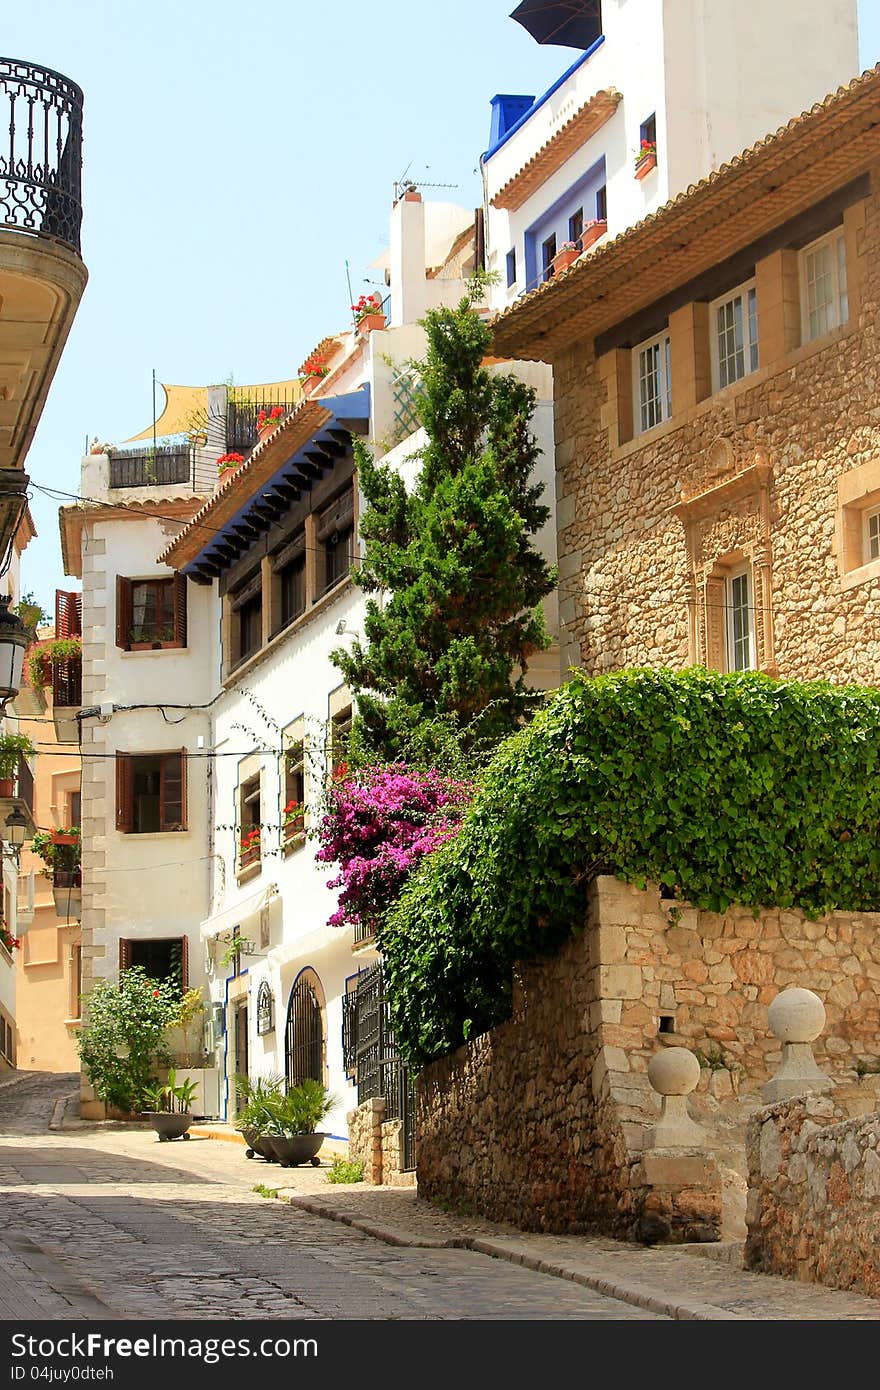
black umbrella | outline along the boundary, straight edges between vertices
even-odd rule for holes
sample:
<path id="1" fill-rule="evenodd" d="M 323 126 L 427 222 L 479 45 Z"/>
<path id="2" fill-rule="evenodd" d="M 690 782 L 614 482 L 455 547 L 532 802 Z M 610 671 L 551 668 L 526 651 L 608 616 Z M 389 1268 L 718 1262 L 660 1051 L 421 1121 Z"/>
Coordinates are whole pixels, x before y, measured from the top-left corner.
<path id="1" fill-rule="evenodd" d="M 539 44 L 558 45 L 587 50 L 602 34 L 601 18 L 601 0 L 523 0 L 509 16 L 523 26 Z"/>

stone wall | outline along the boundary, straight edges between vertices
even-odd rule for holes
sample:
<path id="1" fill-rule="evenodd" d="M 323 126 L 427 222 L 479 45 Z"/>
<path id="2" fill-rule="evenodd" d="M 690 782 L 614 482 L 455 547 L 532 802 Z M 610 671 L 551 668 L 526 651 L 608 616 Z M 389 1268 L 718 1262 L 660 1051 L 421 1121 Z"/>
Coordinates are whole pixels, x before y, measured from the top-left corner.
<path id="1" fill-rule="evenodd" d="M 880 1296 L 880 1114 L 853 1120 L 831 1096 L 811 1095 L 765 1107 L 752 1118 L 748 1132 L 749 1197 L 746 1265 L 753 1269 Z"/>
<path id="2" fill-rule="evenodd" d="M 794 983 L 815 990 L 826 1003 L 828 1026 L 815 1048 L 818 1065 L 838 1081 L 850 1114 L 873 1109 L 874 1099 L 855 1079 L 855 1062 L 875 1056 L 880 1034 L 880 914 L 835 913 L 813 923 L 798 912 L 765 911 L 757 917 L 739 908 L 717 915 L 661 899 L 655 887 L 643 892 L 605 876 L 591 885 L 585 924 L 555 957 L 530 963 L 517 974 L 511 1020 L 425 1069 L 417 1089 L 418 1176 L 421 1193 L 532 1229 L 580 1231 L 596 1228 L 627 1236 L 638 1235 L 651 1182 L 642 1165 L 644 1138 L 659 1114 L 659 1099 L 647 1080 L 648 1061 L 664 1044 L 691 1047 L 713 1061 L 690 1110 L 709 1130 L 709 1145 L 723 1165 L 745 1172 L 745 1121 L 761 1103 L 760 1090 L 780 1062 L 780 1043 L 767 1032 L 767 1006 L 781 988 Z"/>
<path id="3" fill-rule="evenodd" d="M 877 310 L 880 294 L 880 207 L 875 170 L 870 194 L 843 212 L 850 299 L 848 323 L 816 340 L 800 346 L 800 327 L 782 323 L 788 282 L 798 274 L 795 251 L 776 252 L 756 264 L 761 366 L 738 382 L 711 395 L 694 343 L 694 310 L 702 309 L 702 334 L 708 351 L 706 305 L 689 305 L 669 315 L 672 356 L 672 418 L 667 422 L 631 438 L 631 353 L 621 348 L 597 356 L 592 341 L 583 340 L 554 360 L 561 640 L 563 667 L 582 664 L 591 675 L 631 665 L 724 665 L 700 624 L 722 605 L 706 593 L 714 563 L 749 561 L 752 568 L 759 665 L 773 675 L 874 683 L 880 671 L 880 636 L 874 614 L 880 599 L 880 568 L 875 561 L 848 575 L 839 488 L 849 486 L 860 507 L 880 486 L 874 472 L 880 451 L 880 420 L 876 411 Z"/>
<path id="4" fill-rule="evenodd" d="M 361 1161 L 364 1166 L 364 1181 L 370 1184 L 378 1185 L 382 1183 L 383 1160 L 382 1143 L 382 1129 L 385 1107 L 384 1099 L 378 1096 L 363 1103 L 347 1114 L 349 1159 L 354 1162 Z"/>

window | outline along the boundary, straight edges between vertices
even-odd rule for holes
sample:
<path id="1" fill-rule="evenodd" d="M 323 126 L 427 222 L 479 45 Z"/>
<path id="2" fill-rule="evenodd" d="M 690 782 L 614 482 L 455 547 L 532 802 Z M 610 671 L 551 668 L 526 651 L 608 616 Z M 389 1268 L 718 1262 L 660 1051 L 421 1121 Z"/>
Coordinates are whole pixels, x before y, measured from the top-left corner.
<path id="1" fill-rule="evenodd" d="M 657 140 L 656 127 L 656 114 L 652 113 L 640 126 L 640 145 L 649 144 L 656 145 Z"/>
<path id="2" fill-rule="evenodd" d="M 556 234 L 554 233 L 541 243 L 541 277 L 543 281 L 548 280 L 553 274 L 553 261 L 557 251 L 557 243 Z"/>
<path id="3" fill-rule="evenodd" d="M 597 191 L 596 196 L 596 210 L 595 215 L 598 220 L 603 221 L 607 221 L 607 188 L 604 183 Z"/>
<path id="4" fill-rule="evenodd" d="M 330 723 L 330 760 L 331 772 L 335 774 L 339 767 L 347 761 L 352 727 L 352 706 L 348 705 L 332 717 Z"/>
<path id="5" fill-rule="evenodd" d="M 748 566 L 729 573 L 725 581 L 726 640 L 727 670 L 731 672 L 754 669 L 753 611 L 750 574 Z"/>
<path id="6" fill-rule="evenodd" d="M 842 231 L 837 231 L 805 247 L 800 256 L 802 318 L 802 337 L 804 342 L 811 341 L 832 331 L 848 320 L 848 305 L 845 239 Z"/>
<path id="7" fill-rule="evenodd" d="M 305 552 L 283 567 L 280 573 L 281 595 L 281 620 L 282 628 L 303 614 L 306 607 L 306 577 Z"/>
<path id="8" fill-rule="evenodd" d="M 240 783 L 238 794 L 238 815 L 239 831 L 238 864 L 239 872 L 254 864 L 259 864 L 261 857 L 261 833 L 262 813 L 261 774 L 257 772 Z"/>
<path id="9" fill-rule="evenodd" d="M 865 564 L 880 557 L 880 511 L 875 510 L 865 514 Z"/>
<path id="10" fill-rule="evenodd" d="M 349 488 L 320 514 L 317 531 L 317 538 L 320 546 L 324 569 L 322 592 L 326 592 L 348 577 L 354 557 L 353 551 L 354 539 L 354 504 L 353 489 Z"/>
<path id="11" fill-rule="evenodd" d="M 305 750 L 304 741 L 300 740 L 290 746 L 285 755 L 284 770 L 282 821 L 282 837 L 285 842 L 301 835 L 305 827 Z"/>
<path id="12" fill-rule="evenodd" d="M 759 363 L 756 293 L 755 284 L 751 282 L 740 287 L 730 295 L 710 305 L 710 327 L 715 389 L 721 389 L 757 370 Z"/>
<path id="13" fill-rule="evenodd" d="M 511 249 L 507 254 L 506 259 L 506 281 L 508 289 L 513 287 L 516 281 L 517 272 L 516 261 L 516 253 L 515 249 Z"/>
<path id="14" fill-rule="evenodd" d="M 671 351 L 669 334 L 664 335 L 640 345 L 633 350 L 634 414 L 639 434 L 646 431 L 671 417 Z"/>
<path id="15" fill-rule="evenodd" d="M 243 660 L 256 652 L 261 645 L 262 629 L 262 594 L 257 594 L 245 602 L 238 610 L 238 634 L 239 660 Z"/>
<path id="16" fill-rule="evenodd" d="M 81 793 L 77 791 L 67 794 L 66 802 L 67 806 L 66 825 L 69 827 L 76 827 L 81 825 Z"/>
<path id="17" fill-rule="evenodd" d="M 188 965 L 188 939 L 183 937 L 152 939 L 121 939 L 119 945 L 119 965 L 120 973 L 133 966 L 140 966 L 149 978 L 158 982 L 167 981 L 172 983 L 183 993 L 189 988 Z"/>
<path id="18" fill-rule="evenodd" d="M 116 829 L 125 833 L 147 833 L 186 830 L 186 750 L 180 750 L 169 753 L 141 754 L 116 753 Z"/>
<path id="19" fill-rule="evenodd" d="M 145 645 L 183 647 L 187 646 L 187 581 L 184 575 L 178 574 L 165 578 L 136 579 L 118 576 L 116 594 L 116 646 L 126 651 Z"/>
<path id="20" fill-rule="evenodd" d="M 581 206 L 569 219 L 569 224 L 568 239 L 573 242 L 578 242 L 583 233 L 584 225 L 584 216 L 583 209 Z"/>

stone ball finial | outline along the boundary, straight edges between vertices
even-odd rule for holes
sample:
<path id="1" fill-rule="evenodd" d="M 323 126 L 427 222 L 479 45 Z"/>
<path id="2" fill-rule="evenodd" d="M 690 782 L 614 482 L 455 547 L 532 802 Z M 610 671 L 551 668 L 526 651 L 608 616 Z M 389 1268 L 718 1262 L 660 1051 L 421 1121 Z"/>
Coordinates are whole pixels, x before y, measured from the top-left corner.
<path id="1" fill-rule="evenodd" d="M 825 1027 L 826 1013 L 821 999 L 813 991 L 798 987 L 790 987 L 780 992 L 768 1007 L 768 1024 L 773 1034 L 784 1043 L 810 1043 L 820 1035 Z"/>
<path id="2" fill-rule="evenodd" d="M 701 1071 L 700 1065 L 694 1053 L 683 1047 L 670 1047 L 659 1052 L 652 1057 L 648 1065 L 648 1078 L 653 1089 L 663 1096 L 684 1096 L 693 1091 L 699 1083 Z"/>

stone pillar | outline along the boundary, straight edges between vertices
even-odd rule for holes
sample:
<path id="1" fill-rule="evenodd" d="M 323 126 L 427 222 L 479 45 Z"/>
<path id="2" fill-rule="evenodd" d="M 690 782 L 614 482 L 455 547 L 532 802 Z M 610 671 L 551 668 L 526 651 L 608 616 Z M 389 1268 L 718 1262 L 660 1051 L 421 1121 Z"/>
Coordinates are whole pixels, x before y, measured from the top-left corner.
<path id="1" fill-rule="evenodd" d="M 836 1083 L 818 1068 L 813 1055 L 812 1043 L 823 1031 L 826 1017 L 823 1002 L 814 992 L 803 988 L 791 987 L 778 994 L 768 1008 L 768 1024 L 772 1033 L 782 1042 L 782 1059 L 778 1072 L 762 1087 L 761 1096 L 766 1105 L 811 1092 L 821 1092 L 833 1089 Z"/>
<path id="2" fill-rule="evenodd" d="M 698 1086 L 701 1070 L 697 1058 L 688 1048 L 671 1047 L 655 1055 L 648 1064 L 648 1078 L 651 1085 L 663 1098 L 660 1119 L 646 1140 L 645 1148 L 680 1149 L 702 1148 L 705 1144 L 705 1133 L 690 1117 L 687 1110 L 686 1097 Z"/>

